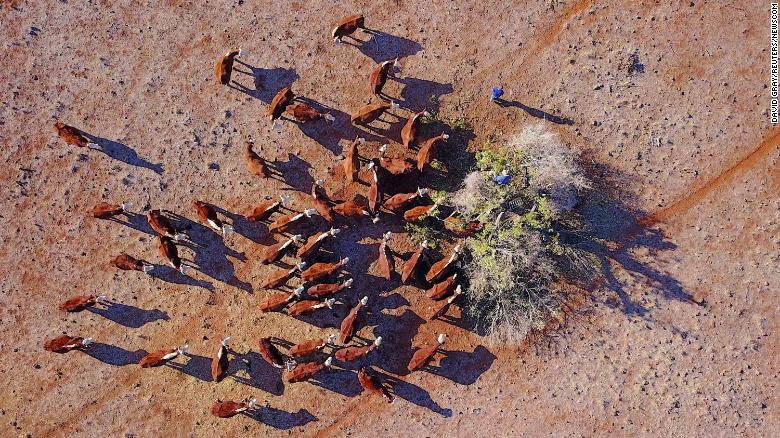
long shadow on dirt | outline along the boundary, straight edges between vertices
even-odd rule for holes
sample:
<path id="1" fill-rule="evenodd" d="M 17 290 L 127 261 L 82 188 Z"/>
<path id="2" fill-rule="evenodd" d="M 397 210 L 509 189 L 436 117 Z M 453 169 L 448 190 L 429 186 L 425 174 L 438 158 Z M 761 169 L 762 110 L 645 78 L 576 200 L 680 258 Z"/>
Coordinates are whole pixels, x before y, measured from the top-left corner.
<path id="1" fill-rule="evenodd" d="M 250 351 L 237 357 L 239 361 L 246 361 L 248 364 L 244 366 L 248 377 L 241 376 L 233 374 L 230 377 L 237 382 L 256 388 L 271 394 L 279 396 L 284 393 L 284 385 L 282 381 L 282 376 L 283 370 L 270 365 L 258 352 Z"/>
<path id="2" fill-rule="evenodd" d="M 400 98 L 397 102 L 401 107 L 416 113 L 427 110 L 433 113 L 438 113 L 440 106 L 440 100 L 443 95 L 451 94 L 453 91 L 453 87 L 451 83 L 441 83 L 429 80 L 410 77 L 398 78 L 398 81 L 404 85 Z"/>
<path id="3" fill-rule="evenodd" d="M 176 221 L 175 226 L 185 232 L 190 241 L 179 242 L 185 246 L 189 246 L 194 252 L 194 263 L 200 272 L 218 281 L 251 293 L 253 288 L 250 283 L 242 281 L 235 276 L 235 268 L 228 258 L 229 257 L 242 261 L 246 261 L 246 257 L 243 253 L 239 253 L 225 245 L 222 235 L 207 227 L 180 215 L 169 212 L 165 212 Z"/>
<path id="4" fill-rule="evenodd" d="M 134 351 L 129 351 L 117 346 L 102 343 L 98 342 L 94 342 L 90 347 L 84 350 L 84 353 L 106 364 L 114 366 L 121 366 L 137 364 L 139 360 L 149 353 L 142 349 Z"/>
<path id="5" fill-rule="evenodd" d="M 123 326 L 133 328 L 138 328 L 148 323 L 160 320 L 169 320 L 170 318 L 167 312 L 158 309 L 148 310 L 129 305 L 116 302 L 109 302 L 106 307 L 89 307 L 87 310 L 103 317 Z"/>
<path id="6" fill-rule="evenodd" d="M 334 117 L 334 122 L 328 122 L 324 120 L 302 123 L 293 120 L 285 116 L 281 117 L 284 121 L 282 129 L 286 129 L 288 125 L 296 125 L 304 135 L 321 145 L 335 156 L 342 154 L 343 150 L 342 143 L 352 141 L 357 137 L 362 137 L 369 141 L 381 141 L 381 136 L 372 133 L 352 125 L 350 114 L 312 99 L 301 96 L 297 96 L 295 100 L 303 102 L 321 112 L 329 114 Z"/>
<path id="7" fill-rule="evenodd" d="M 479 377 L 491 367 L 496 357 L 483 346 L 477 346 L 473 352 L 440 350 L 437 353 L 443 357 L 439 360 L 438 366 L 430 366 L 425 369 L 432 374 L 439 375 L 462 385 L 470 385 L 476 382 Z"/>
<path id="8" fill-rule="evenodd" d="M 162 163 L 153 163 L 140 157 L 134 149 L 122 143 L 104 138 L 84 133 L 85 137 L 99 146 L 99 149 L 92 149 L 103 153 L 115 160 L 123 162 L 132 166 L 148 169 L 158 174 L 162 174 L 164 170 Z"/>
<path id="9" fill-rule="evenodd" d="M 267 104 L 270 104 L 277 92 L 284 87 L 290 87 L 299 77 L 295 69 L 291 68 L 283 68 L 279 67 L 268 69 L 253 66 L 240 59 L 236 59 L 236 65 L 234 65 L 232 80 L 229 86 Z M 252 87 L 244 85 L 241 75 L 251 76 Z"/>
<path id="10" fill-rule="evenodd" d="M 368 38 L 364 39 L 359 39 L 353 36 L 342 39 L 344 44 L 354 46 L 362 53 L 377 63 L 396 58 L 402 58 L 414 55 L 422 50 L 422 46 L 415 41 L 403 37 L 392 35 L 382 31 L 367 29 L 363 34 L 368 34 Z"/>
<path id="11" fill-rule="evenodd" d="M 498 99 L 494 102 L 502 107 L 507 108 L 514 107 L 519 108 L 534 117 L 548 121 L 556 124 L 567 125 L 574 125 L 574 120 L 548 113 L 540 109 L 530 107 L 518 101 L 507 101 L 502 99 Z"/>
<path id="12" fill-rule="evenodd" d="M 185 353 L 184 356 L 188 358 L 187 362 L 183 364 L 176 362 L 167 362 L 165 365 L 178 371 L 202 381 L 208 382 L 212 382 L 211 369 L 211 363 L 212 359 L 209 357 Z"/>
<path id="13" fill-rule="evenodd" d="M 184 274 L 177 270 L 167 265 L 154 265 L 153 270 L 148 274 L 152 277 L 170 283 L 203 288 L 211 292 L 215 290 L 214 285 L 210 282 L 196 279 Z"/>
<path id="14" fill-rule="evenodd" d="M 444 417 L 452 417 L 452 410 L 448 408 L 444 408 L 431 398 L 430 394 L 422 388 L 413 384 L 385 373 L 376 372 L 377 376 L 391 388 L 391 392 L 397 397 L 406 400 L 411 403 L 421 407 L 426 408 Z"/>
<path id="15" fill-rule="evenodd" d="M 257 421 L 279 430 L 288 430 L 303 426 L 314 421 L 318 421 L 318 418 L 305 409 L 300 409 L 296 412 L 290 412 L 268 406 L 263 406 L 249 416 Z"/>

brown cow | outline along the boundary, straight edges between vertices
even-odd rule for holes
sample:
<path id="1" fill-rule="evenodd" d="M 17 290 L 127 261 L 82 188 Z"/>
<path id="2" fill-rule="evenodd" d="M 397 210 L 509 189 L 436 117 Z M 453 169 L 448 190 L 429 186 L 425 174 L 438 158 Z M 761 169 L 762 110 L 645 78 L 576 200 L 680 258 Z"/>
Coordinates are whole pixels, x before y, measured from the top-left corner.
<path id="1" fill-rule="evenodd" d="M 104 202 L 101 202 L 93 207 L 91 211 L 92 217 L 100 219 L 108 219 L 118 215 L 123 214 L 131 207 L 131 203 L 123 203 L 119 205 L 115 205 Z"/>
<path id="2" fill-rule="evenodd" d="M 323 241 L 328 237 L 334 236 L 340 232 L 340 229 L 336 228 L 331 228 L 329 231 L 321 232 L 311 236 L 304 245 L 299 248 L 296 254 L 297 257 L 304 259 L 315 254 L 316 250 L 320 247 Z"/>
<path id="3" fill-rule="evenodd" d="M 312 282 L 331 275 L 339 270 L 349 262 L 349 258 L 347 257 L 335 263 L 316 263 L 301 273 L 301 276 L 304 281 Z"/>
<path id="4" fill-rule="evenodd" d="M 428 314 L 426 318 L 429 322 L 445 315 L 451 305 L 457 298 L 463 294 L 462 290 L 461 285 L 458 285 L 455 290 L 454 294 L 448 299 L 432 309 Z"/>
<path id="5" fill-rule="evenodd" d="M 295 243 L 299 243 L 303 241 L 302 237 L 299 233 L 298 235 L 294 235 L 290 238 L 288 240 L 279 242 L 266 248 L 263 255 L 260 259 L 261 264 L 268 264 L 273 263 L 281 259 L 285 251 L 291 244 Z"/>
<path id="6" fill-rule="evenodd" d="M 425 167 L 431 163 L 435 155 L 437 145 L 449 138 L 449 134 L 443 133 L 438 136 L 432 138 L 423 143 L 418 152 L 417 157 L 417 165 L 418 171 L 422 173 Z"/>
<path id="7" fill-rule="evenodd" d="M 284 87 L 275 95 L 271 103 L 267 112 L 269 119 L 273 122 L 280 117 L 287 107 L 292 102 L 295 97 L 295 95 L 289 87 Z M 280 124 L 274 122 L 274 128 L 278 129 L 282 128 Z"/>
<path id="8" fill-rule="evenodd" d="M 212 404 L 211 411 L 212 415 L 219 418 L 230 418 L 238 414 L 249 410 L 253 410 L 257 409 L 256 399 L 252 397 L 240 402 L 231 401 L 231 400 L 224 401 L 218 400 Z"/>
<path id="9" fill-rule="evenodd" d="M 60 311 L 71 312 L 79 312 L 85 310 L 86 308 L 94 306 L 101 303 L 102 301 L 106 300 L 106 296 L 84 295 L 80 295 L 71 298 L 62 303 L 58 307 Z"/>
<path id="10" fill-rule="evenodd" d="M 354 200 L 350 200 L 334 205 L 333 210 L 336 213 L 346 217 L 352 217 L 365 215 L 366 216 L 370 216 L 370 213 L 366 210 L 364 205 L 361 204 Z"/>
<path id="11" fill-rule="evenodd" d="M 336 301 L 334 298 L 333 298 L 322 301 L 314 300 L 303 300 L 298 302 L 291 306 L 288 311 L 288 315 L 295 317 L 303 314 L 312 312 L 319 309 L 326 307 L 332 309 Z"/>
<path id="12" fill-rule="evenodd" d="M 420 245 L 420 246 L 405 263 L 402 269 L 402 276 L 401 274 L 402 283 L 407 283 L 409 279 L 416 277 L 421 261 L 424 261 L 427 257 L 425 250 L 428 246 L 428 241 L 424 240 Z"/>
<path id="13" fill-rule="evenodd" d="M 365 144 L 365 139 L 358 137 L 349 146 L 345 155 L 344 166 L 345 175 L 347 182 L 354 182 L 357 178 L 360 168 L 360 164 L 358 146 Z"/>
<path id="14" fill-rule="evenodd" d="M 158 236 L 158 249 L 161 255 L 168 263 L 171 267 L 179 271 L 183 274 L 185 274 L 189 271 L 190 267 L 182 263 L 177 250 L 176 246 L 170 238 L 166 236 Z"/>
<path id="15" fill-rule="evenodd" d="M 131 256 L 124 253 L 122 253 L 110 261 L 111 265 L 121 270 L 129 270 L 140 271 L 146 273 L 148 273 L 153 270 L 153 265 L 149 264 L 142 260 L 137 259 Z"/>
<path id="16" fill-rule="evenodd" d="M 245 156 L 247 167 L 250 173 L 261 178 L 268 178 L 271 174 L 270 170 L 265 160 L 253 151 L 253 143 L 249 141 L 246 142 Z"/>
<path id="17" fill-rule="evenodd" d="M 430 117 L 431 114 L 427 111 L 422 111 L 409 118 L 401 130 L 401 135 L 402 143 L 406 149 L 410 149 L 415 142 L 416 144 L 418 131 L 421 123 L 422 117 Z"/>
<path id="18" fill-rule="evenodd" d="M 278 218 L 269 226 L 269 230 L 272 232 L 284 233 L 294 226 L 296 222 L 305 217 L 307 218 L 311 218 L 311 216 L 317 212 L 316 209 L 307 209 L 300 213 L 292 213 Z"/>
<path id="19" fill-rule="evenodd" d="M 213 230 L 226 236 L 233 232 L 233 228 L 231 225 L 225 224 L 218 218 L 216 210 L 210 205 L 204 202 L 197 200 L 193 200 L 192 204 L 196 211 L 199 221 L 203 224 L 213 229 Z"/>
<path id="20" fill-rule="evenodd" d="M 285 194 L 280 196 L 280 201 L 275 201 L 270 199 L 258 205 L 248 214 L 246 216 L 249 221 L 254 222 L 266 220 L 276 210 L 281 207 L 285 207 L 290 201 L 290 195 Z"/>
<path id="21" fill-rule="evenodd" d="M 93 342 L 92 338 L 73 337 L 66 335 L 63 335 L 44 341 L 44 349 L 48 351 L 59 353 L 65 353 L 74 350 L 82 350 L 90 346 Z"/>
<path id="22" fill-rule="evenodd" d="M 391 101 L 390 103 L 382 102 L 372 104 L 368 104 L 360 108 L 351 115 L 351 121 L 353 125 L 366 125 L 378 119 L 386 111 L 390 109 L 395 109 L 400 108 L 398 104 Z"/>
<path id="23" fill-rule="evenodd" d="M 381 396 L 388 400 L 389 403 L 393 403 L 394 398 L 376 377 L 369 373 L 367 368 L 363 367 L 358 371 L 358 379 L 360 384 L 367 392 Z"/>
<path id="24" fill-rule="evenodd" d="M 344 36 L 348 36 L 354 33 L 358 29 L 365 29 L 365 20 L 363 14 L 358 14 L 342 18 L 336 25 L 332 31 L 332 38 L 335 43 L 339 44 Z"/>
<path id="25" fill-rule="evenodd" d="M 290 269 L 284 269 L 276 272 L 268 276 L 266 280 L 261 284 L 261 287 L 267 289 L 277 288 L 287 283 L 288 280 L 293 277 L 295 273 L 303 270 L 306 266 L 306 262 L 302 262 Z"/>
<path id="26" fill-rule="evenodd" d="M 416 198 L 427 194 L 428 190 L 427 188 L 418 188 L 417 192 L 407 193 L 400 193 L 392 196 L 386 200 L 383 204 L 385 208 L 396 213 L 398 213 L 410 202 Z"/>
<path id="27" fill-rule="evenodd" d="M 322 198 L 327 196 L 320 196 L 318 189 L 324 182 L 321 180 L 317 180 L 312 186 L 311 192 L 314 203 L 314 207 L 320 216 L 321 216 L 330 224 L 332 224 L 334 219 L 332 210 L 327 201 Z M 324 192 L 324 189 L 321 190 Z"/>
<path id="28" fill-rule="evenodd" d="M 241 57 L 243 53 L 240 48 L 237 50 L 233 50 L 228 52 L 218 60 L 215 66 L 215 75 L 218 81 L 223 85 L 227 85 L 230 83 L 235 57 Z"/>
<path id="29" fill-rule="evenodd" d="M 372 161 L 369 165 L 369 169 L 373 172 L 373 177 L 370 185 L 368 197 L 369 207 L 369 212 L 375 215 L 378 210 L 378 207 L 381 202 L 383 196 L 379 188 L 378 179 L 377 168 L 376 164 Z"/>
<path id="30" fill-rule="evenodd" d="M 324 113 L 319 111 L 307 104 L 303 103 L 297 103 L 286 106 L 284 113 L 293 119 L 301 123 L 305 123 L 323 119 L 329 122 L 335 121 L 335 117 L 328 113 Z"/>
<path id="31" fill-rule="evenodd" d="M 391 252 L 387 246 L 387 244 L 391 236 L 391 232 L 389 231 L 383 235 L 383 239 L 379 247 L 378 268 L 381 276 L 387 280 L 390 280 L 395 268 L 394 260 L 392 256 Z"/>
<path id="32" fill-rule="evenodd" d="M 397 57 L 392 61 L 386 61 L 378 64 L 373 70 L 369 79 L 371 92 L 378 96 L 382 96 L 382 90 L 387 80 L 388 76 L 393 68 L 400 70 L 401 67 Z"/>
<path id="33" fill-rule="evenodd" d="M 400 158 L 390 158 L 386 156 L 387 144 L 383 144 L 379 150 L 380 154 L 380 158 L 373 161 L 388 173 L 395 176 L 406 175 L 415 172 L 416 167 L 414 162 L 402 157 Z"/>
<path id="34" fill-rule="evenodd" d="M 156 209 L 148 211 L 147 219 L 152 229 L 159 235 L 168 237 L 178 241 L 184 239 L 185 235 L 182 233 L 178 233 L 168 218 L 164 216 L 160 210 Z"/>
<path id="35" fill-rule="evenodd" d="M 449 258 L 445 258 L 433 264 L 426 275 L 426 280 L 430 283 L 438 281 L 446 275 L 447 275 L 457 259 L 461 251 L 461 246 L 457 244 Z"/>
<path id="36" fill-rule="evenodd" d="M 323 350 L 328 344 L 332 345 L 336 339 L 336 334 L 330 334 L 327 339 L 312 339 L 295 345 L 289 349 L 288 353 L 291 357 L 296 358 L 306 357 Z"/>
<path id="37" fill-rule="evenodd" d="M 324 362 L 320 364 L 313 362 L 306 363 L 298 365 L 294 368 L 286 373 L 285 380 L 289 383 L 294 383 L 306 381 L 312 378 L 325 369 L 331 366 L 333 358 L 329 357 Z"/>
<path id="38" fill-rule="evenodd" d="M 90 141 L 83 133 L 83 132 L 76 128 L 57 121 L 54 126 L 60 138 L 62 138 L 67 144 L 82 147 L 96 148 L 99 147 L 96 143 Z"/>
<path id="39" fill-rule="evenodd" d="M 368 297 L 364 296 L 350 311 L 341 323 L 339 341 L 342 345 L 350 340 L 356 331 L 356 323 L 359 315 L 359 311 L 368 303 Z"/>
<path id="40" fill-rule="evenodd" d="M 180 355 L 185 354 L 188 350 L 188 344 L 186 343 L 178 348 L 158 350 L 147 355 L 140 359 L 139 364 L 142 368 L 157 367 L 161 366 L 165 364 Z"/>
<path id="41" fill-rule="evenodd" d="M 451 293 L 454 288 L 456 284 L 455 282 L 457 278 L 458 274 L 457 273 L 436 284 L 431 287 L 426 293 L 428 297 L 434 300 L 440 300 L 447 297 Z"/>
<path id="42" fill-rule="evenodd" d="M 330 283 L 320 284 L 312 286 L 307 290 L 307 294 L 313 297 L 320 298 L 330 295 L 334 294 L 346 288 L 351 287 L 354 279 L 350 278 L 341 283 Z"/>
<path id="43" fill-rule="evenodd" d="M 299 299 L 305 287 L 301 286 L 289 293 L 282 292 L 271 295 L 261 302 L 259 306 L 261 312 L 266 312 L 279 311 L 285 307 L 291 302 L 297 299 Z"/>
<path id="44" fill-rule="evenodd" d="M 434 210 L 437 206 L 435 203 L 431 205 L 426 205 L 414 207 L 404 212 L 403 216 L 406 221 L 411 222 L 415 222 L 419 220 L 423 217 L 428 215 L 433 214 Z"/>
<path id="45" fill-rule="evenodd" d="M 381 345 L 382 337 L 378 336 L 374 342 L 366 346 L 353 346 L 340 349 L 335 352 L 335 357 L 342 362 L 349 362 L 364 358 L 370 353 Z"/>
<path id="46" fill-rule="evenodd" d="M 440 346 L 444 344 L 446 336 L 444 334 L 440 334 L 437 339 L 437 342 L 433 344 L 426 344 L 424 345 L 414 353 L 407 367 L 410 372 L 413 372 L 421 369 L 430 363 Z"/>
<path id="47" fill-rule="evenodd" d="M 284 360 L 283 356 L 276 346 L 274 346 L 269 337 L 264 337 L 259 340 L 259 352 L 262 357 L 271 365 L 277 368 L 284 368 Z"/>
<path id="48" fill-rule="evenodd" d="M 219 382 L 224 378 L 229 366 L 228 354 L 229 350 L 228 343 L 231 337 L 225 337 L 220 343 L 217 351 L 211 362 L 211 373 L 213 381 Z"/>

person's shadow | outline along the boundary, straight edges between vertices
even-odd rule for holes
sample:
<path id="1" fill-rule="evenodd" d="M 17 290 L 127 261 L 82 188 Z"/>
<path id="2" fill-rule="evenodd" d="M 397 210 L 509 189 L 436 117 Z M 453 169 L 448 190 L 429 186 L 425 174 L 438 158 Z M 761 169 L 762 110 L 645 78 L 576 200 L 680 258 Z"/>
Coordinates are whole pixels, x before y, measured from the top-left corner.
<path id="1" fill-rule="evenodd" d="M 138 156 L 137 152 L 132 148 L 122 143 L 91 135 L 82 131 L 86 138 L 98 145 L 100 149 L 93 149 L 101 152 L 116 160 L 138 167 L 149 169 L 158 174 L 162 174 L 164 170 L 162 163 L 153 163 Z"/>
<path id="2" fill-rule="evenodd" d="M 116 302 L 109 302 L 105 308 L 95 306 L 87 308 L 87 310 L 103 317 L 123 326 L 133 328 L 139 328 L 148 323 L 160 320 L 169 320 L 170 318 L 167 312 L 158 309 L 148 310 L 129 305 Z"/>
<path id="3" fill-rule="evenodd" d="M 232 78 L 231 82 L 228 86 L 262 101 L 267 104 L 270 104 L 277 92 L 285 87 L 290 87 L 299 77 L 295 69 L 278 67 L 269 69 L 255 67 L 247 63 L 240 59 L 235 59 Z M 242 82 L 235 79 L 242 79 L 235 74 L 238 73 L 252 77 L 252 87 L 245 85 Z"/>
<path id="4" fill-rule="evenodd" d="M 548 113 L 540 109 L 530 107 L 518 101 L 509 101 L 499 98 L 493 101 L 500 106 L 507 108 L 510 107 L 516 107 L 521 109 L 530 115 L 534 117 L 546 120 L 556 124 L 567 125 L 574 125 L 574 120 Z"/>
<path id="5" fill-rule="evenodd" d="M 123 366 L 133 364 L 137 364 L 139 360 L 149 353 L 142 349 L 134 351 L 129 351 L 117 346 L 97 342 L 93 342 L 89 348 L 82 350 L 88 355 L 106 364 L 114 366 Z"/>

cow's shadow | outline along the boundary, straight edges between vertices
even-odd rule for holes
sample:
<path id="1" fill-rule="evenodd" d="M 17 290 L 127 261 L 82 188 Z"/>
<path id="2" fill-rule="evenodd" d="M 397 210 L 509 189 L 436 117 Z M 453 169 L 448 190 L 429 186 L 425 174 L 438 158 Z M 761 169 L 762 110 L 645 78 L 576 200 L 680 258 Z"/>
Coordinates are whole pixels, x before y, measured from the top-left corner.
<path id="1" fill-rule="evenodd" d="M 476 382 L 479 377 L 491 367 L 496 357 L 483 346 L 477 346 L 473 352 L 438 350 L 437 354 L 442 356 L 437 366 L 429 366 L 424 369 L 433 374 L 441 376 L 461 385 L 470 385 Z"/>
<path id="2" fill-rule="evenodd" d="M 305 409 L 300 409 L 296 412 L 290 412 L 268 406 L 262 406 L 250 415 L 255 420 L 279 430 L 288 430 L 303 426 L 314 421 L 318 421 L 318 418 Z"/>
<path id="3" fill-rule="evenodd" d="M 418 406 L 426 408 L 444 417 L 452 417 L 452 410 L 448 408 L 444 408 L 432 399 L 429 393 L 421 387 L 385 373 L 375 372 L 378 378 L 383 382 L 390 387 L 390 392 L 397 397 L 408 401 Z"/>
<path id="4" fill-rule="evenodd" d="M 291 87 L 294 82 L 299 79 L 299 75 L 294 68 L 285 68 L 279 67 L 268 69 L 253 66 L 240 59 L 236 59 L 235 62 L 230 87 L 242 92 L 269 105 L 278 91 L 285 87 Z M 251 77 L 251 86 L 244 85 L 243 80 L 239 81 L 236 74 L 242 74 Z"/>
<path id="5" fill-rule="evenodd" d="M 350 370 L 331 368 L 323 371 L 317 375 L 315 379 L 310 380 L 310 383 L 328 390 L 337 393 L 346 397 L 354 397 L 358 395 L 362 392 L 362 388 L 359 383 L 356 373 Z"/>
<path id="6" fill-rule="evenodd" d="M 108 219 L 110 221 L 123 225 L 151 236 L 156 236 L 156 234 L 149 224 L 145 215 L 128 211 L 123 212 L 124 219 L 120 216 L 115 216 Z"/>
<path id="7" fill-rule="evenodd" d="M 343 153 L 342 140 L 352 141 L 357 137 L 362 137 L 369 141 L 380 141 L 382 137 L 354 126 L 351 122 L 351 115 L 345 112 L 317 101 L 301 96 L 297 96 L 296 100 L 303 102 L 321 112 L 330 114 L 334 119 L 331 123 L 323 120 L 301 123 L 284 116 L 282 118 L 285 124 L 295 124 L 304 135 L 319 144 L 330 152 L 335 156 L 339 156 Z"/>
<path id="8" fill-rule="evenodd" d="M 240 376 L 233 373 L 230 377 L 237 382 L 262 390 L 271 394 L 279 396 L 284 393 L 284 385 L 282 379 L 283 370 L 270 365 L 258 352 L 250 351 L 236 358 L 243 363 L 248 377 Z"/>
<path id="9" fill-rule="evenodd" d="M 439 110 L 441 96 L 453 93 L 453 85 L 450 83 L 441 83 L 434 81 L 410 77 L 404 77 L 397 80 L 404 85 L 401 94 L 401 98 L 397 102 L 400 106 L 416 113 L 427 110 L 436 114 Z"/>
<path id="10" fill-rule="evenodd" d="M 236 277 L 234 267 L 228 257 L 241 261 L 246 261 L 246 256 L 226 246 L 222 236 L 210 228 L 177 214 L 168 212 L 171 217 L 176 221 L 176 227 L 186 232 L 187 236 L 194 245 L 190 245 L 185 241 L 181 244 L 185 246 L 190 246 L 194 253 L 194 258 L 193 262 L 198 270 L 204 274 L 218 281 L 251 293 L 253 288 L 250 283 L 242 281 Z"/>
<path id="11" fill-rule="evenodd" d="M 104 138 L 91 135 L 82 131 L 85 137 L 99 146 L 96 150 L 103 153 L 115 160 L 120 161 L 133 166 L 148 169 L 158 174 L 162 174 L 164 170 L 162 163 L 153 163 L 140 157 L 134 149 L 122 143 Z"/>
<path id="12" fill-rule="evenodd" d="M 211 292 L 215 290 L 214 285 L 210 282 L 193 278 L 187 275 L 182 274 L 181 272 L 166 265 L 153 265 L 153 269 L 149 273 L 151 277 L 170 283 L 203 288 Z"/>
<path id="13" fill-rule="evenodd" d="M 186 353 L 184 354 L 188 359 L 185 364 L 171 361 L 166 363 L 165 365 L 178 371 L 202 381 L 208 382 L 212 381 L 211 370 L 211 363 L 212 359 L 213 358 Z"/>
<path id="14" fill-rule="evenodd" d="M 255 222 L 250 221 L 243 215 L 231 212 L 220 207 L 212 204 L 215 210 L 228 218 L 236 233 L 241 236 L 261 245 L 270 245 L 274 243 L 273 237 L 265 223 L 259 221 Z M 247 210 L 252 211 L 250 206 Z"/>
<path id="15" fill-rule="evenodd" d="M 134 351 L 129 351 L 117 346 L 97 342 L 93 342 L 89 348 L 82 350 L 89 356 L 109 365 L 116 366 L 123 366 L 133 364 L 137 364 L 139 360 L 149 353 L 142 349 Z"/>
<path id="16" fill-rule="evenodd" d="M 104 307 L 95 306 L 87 308 L 87 310 L 103 317 L 123 326 L 133 328 L 139 328 L 148 323 L 160 320 L 169 320 L 170 318 L 167 312 L 158 309 L 148 310 L 129 305 L 116 302 L 110 302 Z"/>
<path id="17" fill-rule="evenodd" d="M 362 53 L 377 63 L 396 58 L 402 58 L 414 55 L 423 49 L 421 45 L 415 41 L 402 37 L 390 34 L 377 30 L 367 29 L 362 36 L 368 35 L 366 39 L 361 38 L 357 39 L 354 33 L 352 36 L 341 39 L 344 44 L 354 46 Z"/>
<path id="18" fill-rule="evenodd" d="M 381 336 L 384 340 L 382 348 L 377 350 L 376 363 L 378 368 L 397 375 L 404 375 L 409 373 L 407 367 L 413 353 L 411 343 L 425 320 L 410 309 L 406 309 L 401 315 L 390 315 L 378 313 L 372 313 L 373 323 L 377 324 L 374 330 L 375 336 Z"/>

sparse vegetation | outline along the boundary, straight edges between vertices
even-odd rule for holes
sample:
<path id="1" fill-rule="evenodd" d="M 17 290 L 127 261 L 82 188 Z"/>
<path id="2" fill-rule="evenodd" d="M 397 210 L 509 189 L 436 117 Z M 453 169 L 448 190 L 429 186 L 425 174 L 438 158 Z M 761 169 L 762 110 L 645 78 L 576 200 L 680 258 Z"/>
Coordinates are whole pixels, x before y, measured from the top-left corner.
<path id="1" fill-rule="evenodd" d="M 470 312 L 493 339 L 502 342 L 516 342 L 522 340 L 529 332 L 542 329 L 550 318 L 558 315 L 566 293 L 558 286 L 562 271 L 569 261 L 581 260 L 576 249 L 567 245 L 561 235 L 578 232 L 582 225 L 575 210 L 578 194 L 589 185 L 573 154 L 557 137 L 538 124 L 527 128 L 505 145 L 486 144 L 484 150 L 477 153 L 477 170 L 467 175 L 460 190 L 452 196 L 450 203 L 467 220 L 480 220 L 485 228 L 465 242 L 470 254 L 464 265 L 469 278 Z M 500 185 L 496 180 L 497 176 L 511 176 L 502 180 Z"/>

